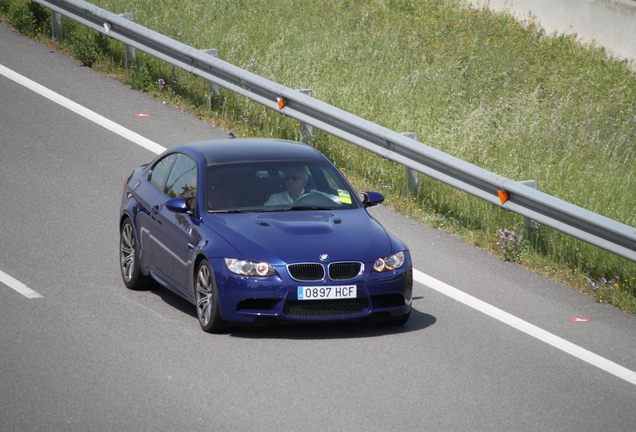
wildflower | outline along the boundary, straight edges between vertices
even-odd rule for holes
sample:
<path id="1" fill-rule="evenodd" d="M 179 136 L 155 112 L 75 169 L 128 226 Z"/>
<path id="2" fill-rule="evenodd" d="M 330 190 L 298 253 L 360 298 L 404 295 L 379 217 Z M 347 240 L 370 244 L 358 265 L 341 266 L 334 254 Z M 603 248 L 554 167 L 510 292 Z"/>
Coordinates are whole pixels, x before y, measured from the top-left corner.
<path id="1" fill-rule="evenodd" d="M 511 230 L 499 228 L 495 235 L 498 235 L 500 241 L 495 244 L 499 246 L 500 254 L 505 261 L 512 261 L 520 258 L 520 254 L 518 250 L 517 246 L 521 244 L 524 238 L 516 232 L 518 224 L 517 223 L 511 232 Z"/>

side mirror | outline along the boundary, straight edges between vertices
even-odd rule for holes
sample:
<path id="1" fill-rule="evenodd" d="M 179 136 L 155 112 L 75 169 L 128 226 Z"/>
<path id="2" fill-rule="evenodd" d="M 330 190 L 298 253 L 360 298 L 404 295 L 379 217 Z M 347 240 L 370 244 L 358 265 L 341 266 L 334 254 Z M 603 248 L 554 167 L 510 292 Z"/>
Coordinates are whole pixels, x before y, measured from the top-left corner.
<path id="1" fill-rule="evenodd" d="M 169 200 L 165 203 L 167 209 L 173 212 L 178 213 L 188 213 L 191 209 L 190 202 L 192 198 L 190 197 L 176 197 L 178 198 L 173 198 Z"/>
<path id="2" fill-rule="evenodd" d="M 385 199 L 384 195 L 378 192 L 368 191 L 364 192 L 358 192 L 358 195 L 360 198 L 364 207 L 370 207 L 382 204 Z"/>

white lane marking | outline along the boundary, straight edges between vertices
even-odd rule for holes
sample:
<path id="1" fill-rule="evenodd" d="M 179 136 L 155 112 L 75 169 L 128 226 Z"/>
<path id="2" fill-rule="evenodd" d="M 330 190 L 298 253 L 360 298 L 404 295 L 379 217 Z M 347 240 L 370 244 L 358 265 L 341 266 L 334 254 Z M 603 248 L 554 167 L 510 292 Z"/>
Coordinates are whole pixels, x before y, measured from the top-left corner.
<path id="1" fill-rule="evenodd" d="M 504 311 L 459 290 L 426 274 L 414 269 L 414 280 L 481 312 L 554 347 L 620 378 L 625 380 L 632 384 L 636 385 L 636 372 L 630 370 L 592 352 L 578 346 Z"/>
<path id="2" fill-rule="evenodd" d="M 27 286 L 23 283 L 9 275 L 0 270 L 0 281 L 9 287 L 28 298 L 42 298 L 43 296 L 38 293 Z"/>
<path id="3" fill-rule="evenodd" d="M 131 141 L 157 154 L 162 153 L 166 148 L 130 130 L 125 128 L 93 111 L 86 108 L 17 73 L 0 64 L 0 74 L 30 89 L 35 92 L 60 105 Z"/>
<path id="4" fill-rule="evenodd" d="M 636 385 L 636 373 L 615 363 L 537 327 L 512 315 L 456 289 L 421 272 L 414 269 L 414 276 L 415 280 L 437 291 L 488 315 L 523 332 L 629 382 Z M 131 131 L 76 103 L 5 67 L 0 64 L 0 73 L 10 79 L 63 106 L 127 139 L 157 154 L 162 153 L 166 148 Z M 32 293 L 37 297 L 41 296 L 15 279 L 10 278 Z M 7 283 L 11 287 L 29 297 L 27 294 Z M 10 277 L 0 271 L 0 276 L 4 275 Z"/>

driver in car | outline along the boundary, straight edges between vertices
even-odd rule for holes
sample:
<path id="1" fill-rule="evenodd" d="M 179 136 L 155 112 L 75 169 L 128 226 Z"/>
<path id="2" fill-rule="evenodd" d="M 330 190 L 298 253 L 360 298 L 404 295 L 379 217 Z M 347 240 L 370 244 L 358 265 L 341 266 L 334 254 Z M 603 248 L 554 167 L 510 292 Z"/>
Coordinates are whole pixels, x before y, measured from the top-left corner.
<path id="1" fill-rule="evenodd" d="M 307 193 L 304 189 L 307 183 L 308 177 L 307 171 L 302 167 L 293 167 L 288 170 L 286 174 L 286 191 L 272 194 L 264 205 L 291 205 L 301 197 Z M 318 193 L 327 196 L 335 202 L 340 204 L 340 200 L 337 196 L 326 194 L 314 189 L 308 192 Z"/>

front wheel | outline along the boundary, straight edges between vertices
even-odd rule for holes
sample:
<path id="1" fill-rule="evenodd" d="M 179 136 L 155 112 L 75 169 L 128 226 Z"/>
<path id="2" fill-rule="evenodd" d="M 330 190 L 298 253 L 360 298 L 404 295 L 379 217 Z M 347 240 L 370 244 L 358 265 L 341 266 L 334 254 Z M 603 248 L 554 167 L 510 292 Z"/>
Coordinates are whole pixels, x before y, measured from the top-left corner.
<path id="1" fill-rule="evenodd" d="M 210 333 L 221 333 L 228 329 L 228 323 L 221 318 L 218 293 L 213 272 L 209 262 L 204 260 L 198 266 L 195 282 L 196 300 L 197 313 L 200 324 L 204 331 Z"/>
<path id="2" fill-rule="evenodd" d="M 147 287 L 148 278 L 141 273 L 139 263 L 139 248 L 134 228 L 130 219 L 126 219 L 121 228 L 120 235 L 120 268 L 123 280 L 127 288 L 134 290 L 141 290 Z"/>

